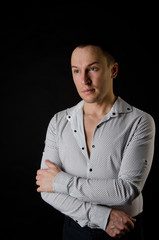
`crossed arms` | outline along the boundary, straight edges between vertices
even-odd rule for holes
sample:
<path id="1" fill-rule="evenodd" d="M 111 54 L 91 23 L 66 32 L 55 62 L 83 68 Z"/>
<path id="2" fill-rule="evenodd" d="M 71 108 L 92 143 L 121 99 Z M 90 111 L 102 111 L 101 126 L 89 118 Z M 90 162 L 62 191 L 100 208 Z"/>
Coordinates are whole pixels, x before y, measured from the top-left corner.
<path id="1" fill-rule="evenodd" d="M 130 230 L 134 225 L 134 220 L 123 212 L 112 210 L 113 206 L 126 204 L 132 202 L 141 192 L 150 169 L 153 155 L 153 142 L 154 130 L 151 128 L 143 128 L 142 131 L 139 131 L 129 145 L 122 161 L 118 179 L 86 179 L 73 176 L 60 170 L 61 164 L 60 159 L 58 155 L 58 151 L 55 145 L 55 132 L 48 128 L 46 139 L 46 143 L 41 165 L 41 170 L 38 170 L 36 179 L 38 187 L 37 191 L 41 193 L 42 197 L 45 201 L 64 214 L 69 216 L 75 220 L 81 221 L 81 226 L 98 227 L 108 232 L 110 236 L 115 236 L 123 234 Z M 137 150 L 139 159 L 131 166 L 132 159 Z M 52 138 L 51 141 L 54 147 L 50 148 L 50 137 Z M 50 160 L 45 162 L 46 159 Z"/>

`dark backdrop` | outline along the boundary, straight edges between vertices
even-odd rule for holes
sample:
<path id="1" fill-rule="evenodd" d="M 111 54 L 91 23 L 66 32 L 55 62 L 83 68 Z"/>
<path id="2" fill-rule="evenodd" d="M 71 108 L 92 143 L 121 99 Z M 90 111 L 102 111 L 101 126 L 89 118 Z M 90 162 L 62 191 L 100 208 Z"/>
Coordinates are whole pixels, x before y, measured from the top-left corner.
<path id="1" fill-rule="evenodd" d="M 42 201 L 36 190 L 35 179 L 36 172 L 40 165 L 47 125 L 52 117 L 56 112 L 72 106 L 80 100 L 73 85 L 70 67 L 70 53 L 72 44 L 80 39 L 90 36 L 96 38 L 103 38 L 107 42 L 111 42 L 115 49 L 119 66 L 119 74 L 114 83 L 115 93 L 133 105 L 150 113 L 154 117 L 157 126 L 158 117 L 158 69 L 157 16 L 152 8 L 141 8 L 129 6 L 122 11 L 110 11 L 106 7 L 95 4 L 86 4 L 82 3 L 68 5 L 60 4 L 50 8 L 39 8 L 3 9 L 1 24 L 1 55 L 2 59 L 1 80 L 1 127 L 2 139 L 1 174 L 1 200 L 5 202 L 2 206 L 3 218 L 2 232 L 3 239 L 23 239 L 23 237 L 48 237 L 60 240 L 61 231 L 63 219 L 63 215 Z M 157 174 L 159 169 L 157 161 L 158 157 L 158 133 L 156 139 L 156 148 L 152 168 L 143 192 L 144 196 L 144 225 L 146 235 L 151 233 L 155 237 L 157 228 L 156 217 L 158 210 L 159 191 Z"/>

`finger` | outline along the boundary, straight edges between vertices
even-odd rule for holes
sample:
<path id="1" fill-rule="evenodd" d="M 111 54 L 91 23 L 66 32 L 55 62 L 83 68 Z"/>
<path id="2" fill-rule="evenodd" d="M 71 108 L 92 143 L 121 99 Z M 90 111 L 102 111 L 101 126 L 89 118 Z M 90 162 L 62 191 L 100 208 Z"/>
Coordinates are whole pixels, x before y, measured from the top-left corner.
<path id="1" fill-rule="evenodd" d="M 130 232 L 130 230 L 134 228 L 134 224 L 129 218 L 125 217 L 121 218 L 121 219 L 122 220 L 114 222 L 115 226 L 115 228 L 121 231 L 126 232 Z"/>
<path id="2" fill-rule="evenodd" d="M 136 220 L 136 219 L 131 217 L 130 216 L 130 220 L 134 222 L 135 224 Z"/>
<path id="3" fill-rule="evenodd" d="M 44 171 L 44 169 L 40 169 L 37 171 L 37 175 L 41 175 Z"/>
<path id="4" fill-rule="evenodd" d="M 36 185 L 40 186 L 40 181 L 36 181 Z"/>
<path id="5" fill-rule="evenodd" d="M 37 176 L 41 175 L 47 172 L 48 169 L 39 169 L 37 172 Z"/>
<path id="6" fill-rule="evenodd" d="M 39 175 L 41 171 L 40 169 L 38 170 L 37 171 L 37 175 Z"/>
<path id="7" fill-rule="evenodd" d="M 48 160 L 45 160 L 45 164 L 50 168 L 54 167 L 56 165 L 54 164 Z"/>
<path id="8" fill-rule="evenodd" d="M 130 232 L 132 230 L 127 226 L 125 225 L 123 230 L 121 230 L 121 233 L 125 233 L 123 234 Z"/>
<path id="9" fill-rule="evenodd" d="M 114 229 L 114 231 L 112 233 L 113 238 L 115 238 L 120 239 L 122 235 L 126 235 L 123 233 L 121 233 L 123 232 L 118 229 Z"/>
<path id="10" fill-rule="evenodd" d="M 40 178 L 39 174 L 37 175 L 36 176 L 36 180 L 39 180 Z"/>
<path id="11" fill-rule="evenodd" d="M 123 217 L 123 221 L 122 219 L 124 225 L 128 227 L 129 229 L 133 229 L 134 227 L 134 221 L 133 221 L 129 218 L 127 218 Z"/>

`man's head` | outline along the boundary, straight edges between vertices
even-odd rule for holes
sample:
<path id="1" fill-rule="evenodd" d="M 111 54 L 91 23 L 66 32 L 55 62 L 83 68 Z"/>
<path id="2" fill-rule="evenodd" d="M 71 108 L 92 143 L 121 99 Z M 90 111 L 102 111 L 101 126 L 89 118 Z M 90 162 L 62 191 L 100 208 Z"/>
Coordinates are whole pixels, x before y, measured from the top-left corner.
<path id="1" fill-rule="evenodd" d="M 83 48 L 89 46 L 94 46 L 100 48 L 107 60 L 108 67 L 111 63 L 115 62 L 114 52 L 113 54 L 112 51 L 110 47 L 111 46 L 107 47 L 103 43 L 99 42 L 99 43 L 95 41 L 89 41 L 91 42 L 82 43 L 76 46 L 76 47 Z"/>
<path id="2" fill-rule="evenodd" d="M 118 70 L 118 65 L 115 61 L 114 57 L 107 51 L 99 45 L 89 44 L 83 44 L 78 46 L 73 50 L 71 58 L 71 63 L 73 79 L 78 92 L 82 99 L 89 103 L 102 102 L 106 98 L 113 94 L 113 79 L 117 76 Z"/>

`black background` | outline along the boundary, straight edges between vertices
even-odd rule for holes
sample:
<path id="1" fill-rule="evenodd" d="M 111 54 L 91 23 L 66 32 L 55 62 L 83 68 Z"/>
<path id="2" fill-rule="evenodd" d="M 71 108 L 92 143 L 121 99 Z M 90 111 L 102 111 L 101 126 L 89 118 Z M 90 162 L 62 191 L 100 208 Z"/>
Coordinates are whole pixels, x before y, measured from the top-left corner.
<path id="1" fill-rule="evenodd" d="M 74 42 L 90 37 L 104 39 L 113 45 L 116 52 L 119 65 L 119 75 L 114 81 L 114 87 L 115 93 L 131 104 L 151 114 L 155 120 L 157 129 L 158 118 L 158 57 L 157 24 L 158 18 L 154 6 L 124 6 L 123 10 L 118 11 L 105 5 L 94 3 L 89 4 L 81 3 L 63 4 L 59 3 L 50 8 L 43 8 L 38 6 L 34 8 L 2 8 L 1 21 L 1 112 L 2 153 L 1 158 L 1 200 L 5 202 L 2 206 L 3 222 L 1 234 L 3 239 L 22 239 L 26 237 L 43 237 L 60 240 L 63 219 L 63 215 L 42 201 L 40 196 L 36 191 L 35 178 L 36 172 L 40 165 L 46 131 L 49 121 L 56 112 L 72 106 L 80 100 L 73 84 L 70 68 L 70 58 L 71 48 Z M 144 196 L 144 227 L 146 235 L 151 234 L 152 240 L 156 236 L 157 228 L 156 218 L 158 213 L 158 198 L 159 194 L 158 181 L 158 148 L 158 132 L 156 138 L 156 148 L 152 168 L 143 192 Z"/>

